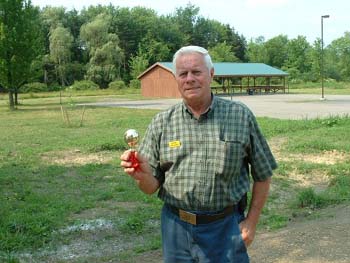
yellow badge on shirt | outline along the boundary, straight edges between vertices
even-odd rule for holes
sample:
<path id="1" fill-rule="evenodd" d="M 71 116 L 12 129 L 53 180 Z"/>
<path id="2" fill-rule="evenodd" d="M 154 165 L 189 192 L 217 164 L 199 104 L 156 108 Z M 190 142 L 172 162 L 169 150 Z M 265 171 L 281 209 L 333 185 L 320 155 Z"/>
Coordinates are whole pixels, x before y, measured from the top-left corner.
<path id="1" fill-rule="evenodd" d="M 172 148 L 177 148 L 181 146 L 181 142 L 179 141 L 173 141 L 169 142 L 169 147 Z"/>

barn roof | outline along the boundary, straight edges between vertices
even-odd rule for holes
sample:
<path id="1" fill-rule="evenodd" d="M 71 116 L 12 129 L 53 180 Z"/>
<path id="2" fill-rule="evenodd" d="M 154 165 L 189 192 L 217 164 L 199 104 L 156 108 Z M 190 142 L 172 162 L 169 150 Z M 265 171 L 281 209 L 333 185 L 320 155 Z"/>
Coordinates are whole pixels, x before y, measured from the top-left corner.
<path id="1" fill-rule="evenodd" d="M 270 66 L 263 63 L 239 63 L 223 62 L 218 63 L 213 63 L 215 71 L 214 76 L 217 77 L 271 77 L 288 76 L 288 73 L 278 69 Z M 159 66 L 171 72 L 172 72 L 173 66 L 172 62 L 157 62 L 150 67 L 137 77 L 140 78 L 152 69 L 157 66 Z"/>

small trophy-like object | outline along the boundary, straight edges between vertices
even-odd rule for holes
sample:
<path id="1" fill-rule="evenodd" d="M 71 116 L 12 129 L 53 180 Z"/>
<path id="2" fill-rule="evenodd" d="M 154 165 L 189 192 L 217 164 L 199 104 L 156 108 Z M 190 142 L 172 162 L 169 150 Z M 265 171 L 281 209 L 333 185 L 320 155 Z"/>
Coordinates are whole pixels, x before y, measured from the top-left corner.
<path id="1" fill-rule="evenodd" d="M 136 169 L 139 167 L 139 162 L 135 155 L 135 152 L 137 144 L 139 139 L 139 135 L 137 131 L 134 129 L 130 129 L 125 132 L 124 137 L 125 142 L 127 143 L 130 148 L 130 159 L 129 159 L 132 164 L 132 167 Z"/>

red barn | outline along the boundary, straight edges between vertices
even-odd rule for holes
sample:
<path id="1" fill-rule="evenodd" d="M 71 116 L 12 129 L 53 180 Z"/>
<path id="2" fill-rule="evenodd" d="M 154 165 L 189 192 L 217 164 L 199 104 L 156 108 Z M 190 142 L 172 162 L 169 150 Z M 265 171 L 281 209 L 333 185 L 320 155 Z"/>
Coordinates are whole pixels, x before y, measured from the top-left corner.
<path id="1" fill-rule="evenodd" d="M 180 98 L 181 96 L 178 90 L 177 85 L 174 74 L 172 72 L 172 63 L 168 62 L 164 62 L 160 63 L 155 63 L 139 76 L 138 78 L 141 82 L 141 92 L 142 96 L 147 97 L 161 97 L 176 98 Z"/>

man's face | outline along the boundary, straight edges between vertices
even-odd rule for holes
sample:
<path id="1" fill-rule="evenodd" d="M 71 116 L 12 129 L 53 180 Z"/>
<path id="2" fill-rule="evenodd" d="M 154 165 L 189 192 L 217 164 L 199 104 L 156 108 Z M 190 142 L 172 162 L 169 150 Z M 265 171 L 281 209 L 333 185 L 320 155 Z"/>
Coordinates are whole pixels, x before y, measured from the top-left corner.
<path id="1" fill-rule="evenodd" d="M 201 54 L 197 53 L 193 53 L 180 56 L 177 60 L 176 67 L 176 80 L 178 84 L 179 91 L 184 99 L 189 102 L 199 100 L 211 95 L 210 85 L 214 72 L 213 70 L 209 71 L 205 64 L 204 58 Z"/>

